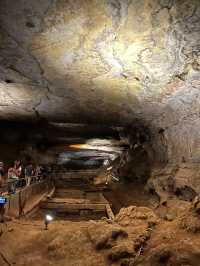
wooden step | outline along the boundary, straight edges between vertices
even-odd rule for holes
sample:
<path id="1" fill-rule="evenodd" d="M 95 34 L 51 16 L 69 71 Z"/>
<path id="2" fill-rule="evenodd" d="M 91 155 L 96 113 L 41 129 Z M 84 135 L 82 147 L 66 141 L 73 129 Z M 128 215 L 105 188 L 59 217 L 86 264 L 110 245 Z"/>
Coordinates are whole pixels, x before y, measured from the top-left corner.
<path id="1" fill-rule="evenodd" d="M 61 203 L 57 202 L 47 202 L 42 204 L 41 205 L 41 209 L 55 210 L 57 212 L 69 212 L 72 210 L 97 210 L 106 211 L 106 204 L 98 203 L 92 203 L 84 202 L 80 203 L 64 202 Z"/>
<path id="2" fill-rule="evenodd" d="M 77 190 L 73 189 L 57 189 L 54 194 L 54 197 L 59 198 L 57 197 L 64 198 L 84 198 L 86 193 L 87 192 L 83 191 L 76 189 Z"/>

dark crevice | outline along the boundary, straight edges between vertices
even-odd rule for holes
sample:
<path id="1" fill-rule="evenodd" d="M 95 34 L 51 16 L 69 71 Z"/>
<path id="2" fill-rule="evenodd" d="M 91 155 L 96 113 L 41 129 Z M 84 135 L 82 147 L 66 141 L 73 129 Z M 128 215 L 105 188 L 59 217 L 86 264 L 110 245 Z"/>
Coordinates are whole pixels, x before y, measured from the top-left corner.
<path id="1" fill-rule="evenodd" d="M 8 83 L 13 83 L 13 81 L 9 79 L 6 79 L 5 82 Z"/>
<path id="2" fill-rule="evenodd" d="M 27 21 L 26 24 L 27 27 L 30 28 L 34 28 L 35 26 L 33 22 Z"/>

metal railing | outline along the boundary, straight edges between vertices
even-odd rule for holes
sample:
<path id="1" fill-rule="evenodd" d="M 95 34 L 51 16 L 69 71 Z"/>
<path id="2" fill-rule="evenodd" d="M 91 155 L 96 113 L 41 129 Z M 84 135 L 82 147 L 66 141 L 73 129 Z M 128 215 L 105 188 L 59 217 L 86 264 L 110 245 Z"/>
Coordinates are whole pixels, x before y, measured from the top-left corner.
<path id="1" fill-rule="evenodd" d="M 12 194 L 21 189 L 29 185 L 31 185 L 35 183 L 38 183 L 44 180 L 51 175 L 44 175 L 42 176 L 33 176 L 27 178 L 11 179 L 10 179 L 6 182 L 1 185 L 0 186 L 0 195 L 5 194 Z M 29 178 L 29 182 L 28 179 Z"/>

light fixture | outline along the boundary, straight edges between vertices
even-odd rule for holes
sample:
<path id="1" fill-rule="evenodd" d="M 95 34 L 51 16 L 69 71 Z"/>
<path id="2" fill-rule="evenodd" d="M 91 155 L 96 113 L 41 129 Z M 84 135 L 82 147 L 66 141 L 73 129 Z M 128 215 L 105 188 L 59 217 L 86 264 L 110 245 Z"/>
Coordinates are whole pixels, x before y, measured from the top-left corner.
<path id="1" fill-rule="evenodd" d="M 48 225 L 53 219 L 54 218 L 50 215 L 48 214 L 46 215 L 45 216 L 45 221 L 44 219 L 45 226 L 45 230 L 48 230 Z"/>

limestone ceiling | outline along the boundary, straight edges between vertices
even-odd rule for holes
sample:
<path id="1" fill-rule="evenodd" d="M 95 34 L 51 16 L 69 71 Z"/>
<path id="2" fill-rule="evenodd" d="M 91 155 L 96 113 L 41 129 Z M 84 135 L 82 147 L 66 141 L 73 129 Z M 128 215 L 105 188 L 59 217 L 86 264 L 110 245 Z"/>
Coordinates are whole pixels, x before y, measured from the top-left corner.
<path id="1" fill-rule="evenodd" d="M 130 123 L 135 117 L 150 120 L 156 119 L 161 125 L 166 119 L 169 123 L 176 124 L 179 119 L 176 114 L 181 110 L 181 117 L 188 116 L 188 111 L 191 107 L 191 102 L 195 101 L 195 107 L 189 113 L 198 114 L 199 107 L 200 33 L 200 0 L 101 0 L 33 0 L 1 0 L 0 7 L 0 119 L 39 119 L 44 118 L 51 121 L 121 124 Z"/>

